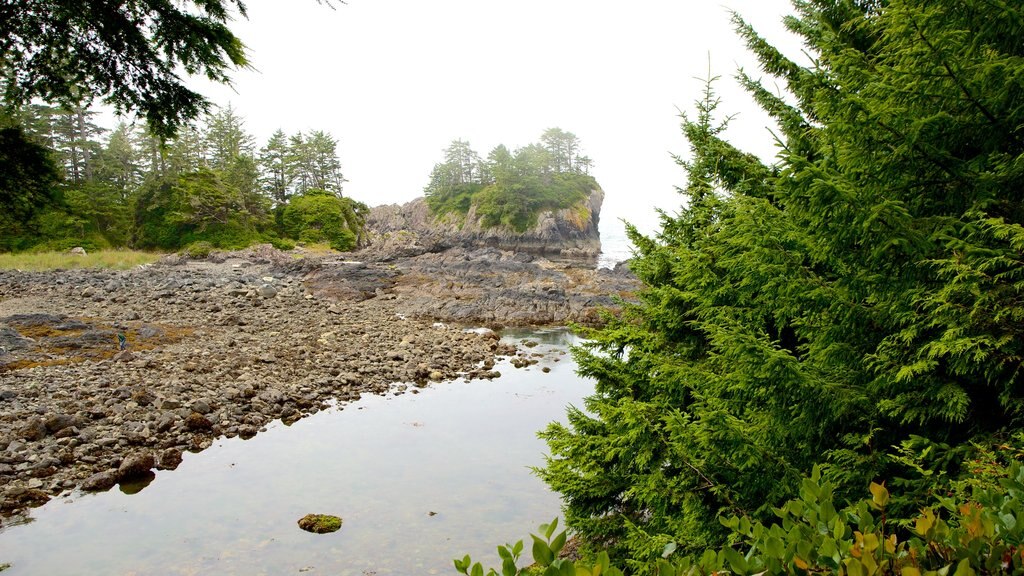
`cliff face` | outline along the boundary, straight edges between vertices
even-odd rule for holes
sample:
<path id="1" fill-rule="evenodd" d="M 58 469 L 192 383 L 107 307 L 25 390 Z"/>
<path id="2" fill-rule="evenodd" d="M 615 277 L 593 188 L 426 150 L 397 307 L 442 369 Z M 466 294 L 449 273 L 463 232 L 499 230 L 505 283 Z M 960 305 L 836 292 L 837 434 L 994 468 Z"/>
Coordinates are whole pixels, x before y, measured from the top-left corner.
<path id="1" fill-rule="evenodd" d="M 503 226 L 486 228 L 482 226 L 474 208 L 470 209 L 463 219 L 450 214 L 437 220 L 432 216 L 424 199 L 419 198 L 403 205 L 386 205 L 372 208 L 366 224 L 370 240 L 369 250 L 381 255 L 410 256 L 431 252 L 438 252 L 457 247 L 472 248 L 488 247 L 541 256 L 549 259 L 588 262 L 597 258 L 601 249 L 598 223 L 604 195 L 602 190 L 594 188 L 586 199 L 571 208 L 544 212 L 538 216 L 536 225 L 521 233 Z"/>

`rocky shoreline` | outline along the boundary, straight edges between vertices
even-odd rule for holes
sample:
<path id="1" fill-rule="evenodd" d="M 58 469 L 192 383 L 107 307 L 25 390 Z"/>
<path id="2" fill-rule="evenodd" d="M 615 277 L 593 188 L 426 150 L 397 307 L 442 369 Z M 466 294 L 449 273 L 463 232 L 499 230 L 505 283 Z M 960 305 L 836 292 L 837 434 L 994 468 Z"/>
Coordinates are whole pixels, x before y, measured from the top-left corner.
<path id="1" fill-rule="evenodd" d="M 495 378 L 494 358 L 519 354 L 517 365 L 529 364 L 529 354 L 501 342 L 494 331 L 466 331 L 457 324 L 532 325 L 594 320 L 599 307 L 615 303 L 611 296 L 629 290 L 636 282 L 622 272 L 581 270 L 492 249 L 348 261 L 335 256 L 302 258 L 261 247 L 198 262 L 171 256 L 157 264 L 128 271 L 57 271 L 36 273 L 0 272 L 0 519 L 23 512 L 69 489 L 101 490 L 152 477 L 152 469 L 174 469 L 185 451 L 205 450 L 219 436 L 250 438 L 272 420 L 294 421 L 336 403 L 343 405 L 365 393 L 413 391 L 432 382 L 458 378 Z M 124 335 L 126 349 L 120 350 L 119 335 Z"/>

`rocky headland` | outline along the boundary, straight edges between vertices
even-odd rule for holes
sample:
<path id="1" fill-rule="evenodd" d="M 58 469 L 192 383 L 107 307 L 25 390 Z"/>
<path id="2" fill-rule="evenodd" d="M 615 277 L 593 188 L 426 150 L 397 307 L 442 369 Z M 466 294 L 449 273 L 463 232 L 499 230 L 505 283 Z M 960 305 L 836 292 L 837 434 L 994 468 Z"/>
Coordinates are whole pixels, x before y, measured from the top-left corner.
<path id="1" fill-rule="evenodd" d="M 537 215 L 537 223 L 524 231 L 517 231 L 504 226 L 484 226 L 482 218 L 478 215 L 476 205 L 471 205 L 465 215 L 449 214 L 438 218 L 432 215 L 424 198 L 419 198 L 405 204 L 373 207 L 366 223 L 370 238 L 368 251 L 375 254 L 375 259 L 415 256 L 420 254 L 441 252 L 456 248 L 471 249 L 488 248 L 542 257 L 554 261 L 565 262 L 580 266 L 595 266 L 601 250 L 599 228 L 600 212 L 604 197 L 603 191 L 596 187 L 583 200 L 568 208 L 543 211 Z"/>
<path id="2" fill-rule="evenodd" d="M 486 235 L 460 241 L 443 241 L 445 231 L 374 228 L 375 243 L 360 252 L 317 256 L 300 251 L 281 252 L 267 246 L 195 260 L 173 255 L 156 264 L 127 271 L 87 270 L 36 272 L 0 271 L 0 518 L 16 514 L 71 489 L 100 490 L 152 477 L 152 469 L 174 469 L 185 451 L 203 450 L 218 436 L 252 437 L 274 419 L 289 423 L 334 404 L 343 405 L 365 393 L 416 392 L 418 387 L 453 378 L 496 378 L 495 358 L 514 355 L 516 367 L 530 364 L 530 353 L 501 342 L 495 331 L 466 331 L 467 326 L 500 327 L 598 322 L 599 311 L 630 295 L 638 285 L 627 269 L 597 270 L 577 258 L 587 243 L 572 234 L 561 243 L 558 234 L 545 236 L 551 220 L 542 217 L 535 232 L 514 250 Z M 590 215 L 596 228 L 600 199 Z"/>

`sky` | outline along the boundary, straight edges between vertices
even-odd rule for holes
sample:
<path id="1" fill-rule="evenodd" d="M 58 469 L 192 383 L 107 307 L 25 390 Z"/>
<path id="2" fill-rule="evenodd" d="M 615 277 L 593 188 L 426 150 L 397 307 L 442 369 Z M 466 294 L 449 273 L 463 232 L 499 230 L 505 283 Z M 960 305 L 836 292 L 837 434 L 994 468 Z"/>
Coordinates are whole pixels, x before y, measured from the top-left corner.
<path id="1" fill-rule="evenodd" d="M 601 220 L 603 236 L 624 218 L 650 232 L 656 222 L 654 207 L 677 211 L 682 199 L 674 189 L 686 180 L 671 154 L 685 155 L 688 147 L 679 130 L 680 111 L 691 111 L 709 73 L 722 78 L 715 86 L 722 98 L 721 113 L 735 115 L 727 135 L 731 142 L 770 161 L 775 156 L 769 118 L 758 110 L 733 79 L 738 68 L 760 75 L 756 62 L 733 33 L 729 10 L 735 10 L 785 53 L 803 63 L 800 42 L 782 27 L 782 16 L 792 11 L 788 0 L 730 0 L 723 4 L 681 0 L 352 0 L 329 7 L 314 0 L 247 0 L 248 18 L 236 20 L 230 27 L 247 44 L 252 70 L 234 71 L 232 88 L 196 81 L 190 84 L 217 105 L 232 105 L 261 145 L 273 131 L 326 130 L 339 140 L 339 154 L 347 181 L 343 194 L 371 205 L 406 202 L 421 195 L 432 168 L 453 139 L 467 140 L 483 158 L 498 143 L 513 149 L 538 141 L 544 130 L 555 126 L 574 133 L 594 163 L 592 173 L 607 194 Z"/>

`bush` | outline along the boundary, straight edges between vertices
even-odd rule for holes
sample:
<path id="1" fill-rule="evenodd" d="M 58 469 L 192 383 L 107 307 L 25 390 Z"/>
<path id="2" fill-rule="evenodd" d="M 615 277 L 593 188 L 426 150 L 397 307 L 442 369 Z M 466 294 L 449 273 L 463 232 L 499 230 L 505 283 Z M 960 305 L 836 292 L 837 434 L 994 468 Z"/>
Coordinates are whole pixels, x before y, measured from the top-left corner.
<path id="1" fill-rule="evenodd" d="M 334 250 L 347 251 L 356 248 L 364 234 L 365 218 L 369 210 L 365 205 L 347 198 L 340 198 L 328 192 L 320 190 L 310 190 L 303 195 L 291 199 L 282 212 L 281 219 L 284 235 L 304 243 L 313 243 L 328 242 Z"/>
<path id="2" fill-rule="evenodd" d="M 206 259 L 214 249 L 214 247 L 210 242 L 204 241 L 197 241 L 191 243 L 184 248 L 181 252 L 183 256 L 194 259 Z"/>
<path id="3" fill-rule="evenodd" d="M 800 495 L 774 511 L 778 519 L 768 525 L 735 515 L 721 520 L 734 544 L 686 556 L 676 556 L 677 543 L 665 541 L 656 555 L 646 558 L 627 558 L 618 565 L 629 568 L 631 573 L 647 573 L 662 576 L 693 576 L 735 574 L 743 576 L 829 574 L 848 576 L 900 575 L 905 576 L 973 576 L 977 574 L 1024 575 L 1024 468 L 1016 461 L 1000 471 L 998 484 L 976 489 L 963 499 L 944 497 L 903 522 L 887 517 L 890 495 L 885 486 L 871 483 L 870 497 L 837 510 L 833 485 L 822 479 L 819 469 L 801 482 Z M 488 575 L 512 576 L 537 573 L 546 576 L 589 576 L 622 574 L 604 551 L 593 561 L 572 561 L 555 559 L 565 540 L 565 531 L 552 538 L 557 521 L 540 527 L 544 538 L 532 534 L 534 568 L 520 568 L 516 565 L 523 548 L 523 542 L 497 547 L 503 562 L 501 571 L 490 569 Z M 460 573 L 484 576 L 484 568 L 467 557 L 453 561 Z"/>
<path id="4" fill-rule="evenodd" d="M 274 248 L 283 251 L 289 251 L 295 248 L 295 243 L 288 239 L 285 239 L 274 236 L 265 238 L 265 240 L 271 244 Z"/>

